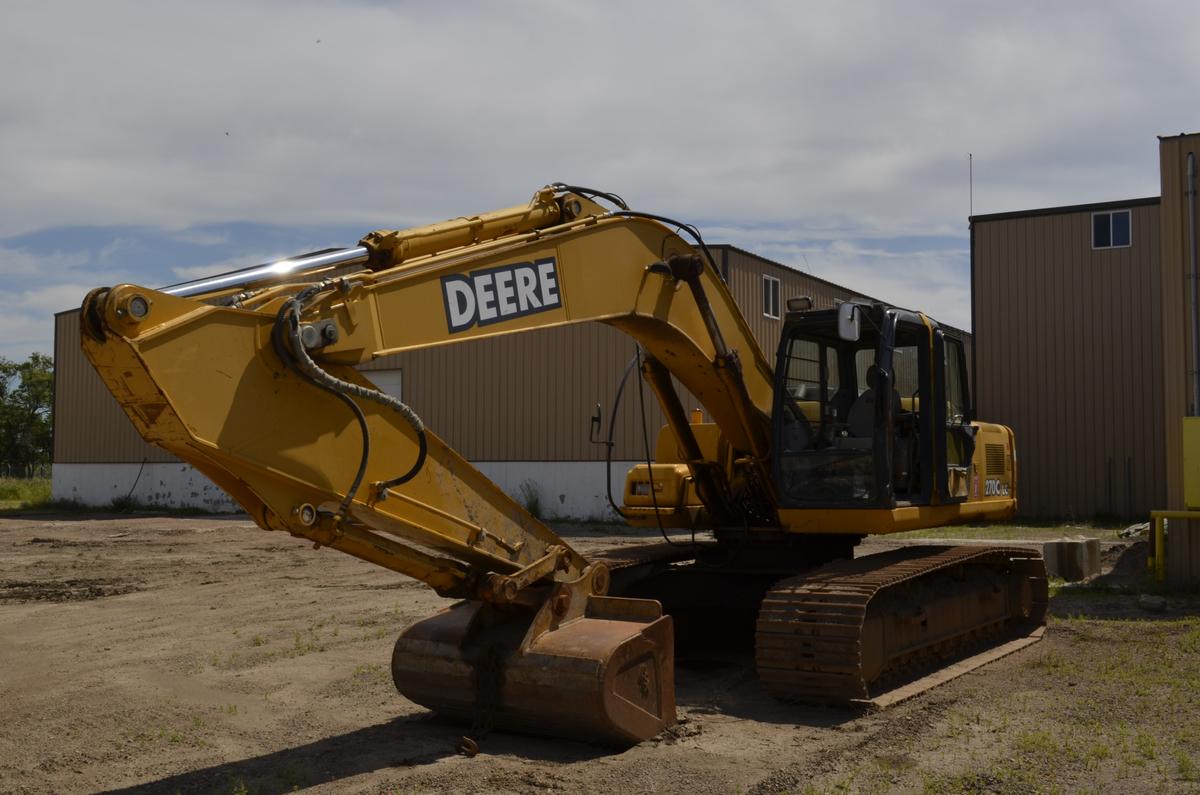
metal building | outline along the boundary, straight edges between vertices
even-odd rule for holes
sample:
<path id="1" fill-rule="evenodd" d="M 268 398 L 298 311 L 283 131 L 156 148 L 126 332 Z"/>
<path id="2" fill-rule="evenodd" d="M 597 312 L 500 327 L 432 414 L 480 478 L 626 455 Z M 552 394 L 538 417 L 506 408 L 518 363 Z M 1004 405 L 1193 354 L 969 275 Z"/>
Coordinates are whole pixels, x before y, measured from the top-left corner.
<path id="1" fill-rule="evenodd" d="M 1187 412 L 1192 367 L 1189 346 L 1189 254 L 1196 241 L 1188 239 L 1186 153 L 1200 153 L 1200 134 L 1159 138 L 1161 196 L 976 216 L 971 219 L 971 255 L 975 383 L 979 416 L 1012 426 L 1017 439 L 1020 515 L 1033 518 L 1145 517 L 1150 510 L 1181 503 L 1181 419 Z"/>
<path id="2" fill-rule="evenodd" d="M 604 467 L 606 448 L 589 440 L 591 419 L 599 403 L 606 436 L 612 401 L 621 376 L 634 351 L 633 340 L 607 325 L 590 323 L 459 343 L 380 358 L 360 369 L 382 389 L 405 399 L 432 429 L 514 497 L 525 502 L 536 498 L 545 517 L 609 518 Z M 145 503 L 234 509 L 227 496 L 194 469 L 141 440 L 80 351 L 79 311 L 58 313 L 55 328 L 56 385 L 53 496 L 99 506 L 128 495 Z M 862 295 L 726 244 L 709 247 L 763 352 L 773 361 L 787 298 L 808 294 L 819 309 Z M 612 475 L 614 498 L 620 501 L 626 472 L 644 453 L 637 378 L 632 378 L 625 391 L 615 430 Z M 647 387 L 645 397 L 651 450 L 663 420 L 652 392 Z M 681 397 L 689 408 L 697 404 L 680 388 Z M 970 336 L 951 327 L 949 332 L 968 341 Z"/>

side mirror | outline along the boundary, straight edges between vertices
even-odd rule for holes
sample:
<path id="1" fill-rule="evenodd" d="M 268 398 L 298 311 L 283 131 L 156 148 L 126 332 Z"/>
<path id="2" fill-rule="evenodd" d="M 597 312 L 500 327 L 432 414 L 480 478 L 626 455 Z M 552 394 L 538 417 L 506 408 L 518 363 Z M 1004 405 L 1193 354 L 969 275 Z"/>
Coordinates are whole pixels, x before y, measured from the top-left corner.
<path id="1" fill-rule="evenodd" d="M 857 303 L 845 302 L 838 307 L 838 336 L 845 341 L 854 342 L 859 340 L 861 327 L 861 308 Z"/>

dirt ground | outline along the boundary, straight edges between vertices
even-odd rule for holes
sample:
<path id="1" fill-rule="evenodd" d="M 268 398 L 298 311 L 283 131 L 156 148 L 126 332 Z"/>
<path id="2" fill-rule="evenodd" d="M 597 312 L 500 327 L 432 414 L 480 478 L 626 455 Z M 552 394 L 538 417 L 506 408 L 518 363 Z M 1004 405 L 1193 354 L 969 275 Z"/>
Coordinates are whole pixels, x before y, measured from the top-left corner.
<path id="1" fill-rule="evenodd" d="M 779 704 L 759 689 L 749 654 L 683 660 L 677 672 L 680 724 L 655 739 L 621 752 L 575 743 L 494 732 L 474 759 L 452 751 L 463 730 L 398 697 L 388 671 L 392 642 L 405 626 L 445 604 L 424 586 L 330 550 L 314 551 L 291 537 L 260 531 L 244 518 L 112 517 L 0 517 L 0 792 L 253 793 L 312 792 L 728 792 L 1027 791 L 1200 792 L 1200 599 L 1169 594 L 1166 613 L 1145 612 L 1133 595 L 1108 583 L 1058 591 L 1046 640 L 886 711 L 870 713 Z M 612 528 L 568 527 L 562 531 L 581 551 L 639 540 Z M 1131 578 L 1140 574 L 1136 551 L 1111 543 L 1106 558 Z"/>

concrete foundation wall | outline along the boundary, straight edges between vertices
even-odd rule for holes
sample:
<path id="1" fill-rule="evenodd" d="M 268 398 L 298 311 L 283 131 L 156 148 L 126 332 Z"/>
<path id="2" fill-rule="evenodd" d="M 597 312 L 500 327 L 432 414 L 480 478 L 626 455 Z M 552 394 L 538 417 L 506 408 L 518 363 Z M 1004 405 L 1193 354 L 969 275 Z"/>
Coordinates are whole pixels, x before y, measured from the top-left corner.
<path id="1" fill-rule="evenodd" d="M 607 502 L 604 462 L 570 461 L 538 462 L 534 461 L 490 461 L 472 463 L 517 501 L 528 507 L 528 499 L 522 492 L 523 484 L 534 490 L 538 496 L 541 516 L 545 519 L 603 520 L 610 521 L 619 520 Z M 625 461 L 612 463 L 612 482 L 613 498 L 621 504 L 626 475 L 635 462 Z"/>
<path id="2" fill-rule="evenodd" d="M 168 463 L 147 462 L 143 465 L 135 463 L 54 463 L 52 471 L 52 495 L 54 499 L 71 500 L 90 506 L 106 506 L 115 499 L 129 497 L 141 503 L 175 507 L 199 508 L 215 512 L 234 512 L 242 510 L 223 491 L 190 465 L 178 462 Z"/>
<path id="3" fill-rule="evenodd" d="M 114 500 L 128 496 L 142 503 L 176 507 L 192 507 L 218 512 L 235 512 L 241 510 L 223 491 L 192 467 L 182 463 L 147 463 L 143 465 L 132 463 L 106 464 L 99 463 L 53 464 L 52 491 L 54 499 L 73 500 L 90 506 L 106 506 Z M 606 498 L 603 462 L 574 462 L 488 461 L 474 464 L 517 501 L 529 507 L 529 494 L 536 494 L 542 517 L 547 519 L 616 520 Z M 626 474 L 634 462 L 614 462 L 612 466 L 613 497 L 620 503 Z"/>

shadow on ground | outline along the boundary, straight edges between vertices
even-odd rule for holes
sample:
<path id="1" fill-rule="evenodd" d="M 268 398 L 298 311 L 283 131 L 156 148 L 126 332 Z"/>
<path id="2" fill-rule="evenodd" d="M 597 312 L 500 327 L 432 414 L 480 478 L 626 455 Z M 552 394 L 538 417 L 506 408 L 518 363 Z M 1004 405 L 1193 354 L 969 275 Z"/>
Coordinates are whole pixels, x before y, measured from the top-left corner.
<path id="1" fill-rule="evenodd" d="M 247 792 L 262 795 L 275 795 L 318 784 L 334 782 L 383 769 L 416 767 L 429 764 L 455 754 L 455 747 L 464 732 L 462 727 L 427 713 L 398 719 L 255 757 L 223 763 L 157 780 L 106 791 L 108 795 L 156 795 L 163 793 Z M 610 754 L 613 750 L 568 741 L 539 739 L 497 732 L 484 739 L 483 753 L 562 762 L 578 761 Z"/>
<path id="2" fill-rule="evenodd" d="M 398 719 L 259 756 L 224 763 L 106 792 L 110 795 L 157 795 L 161 793 L 244 792 L 274 795 L 317 784 L 335 782 L 380 770 L 423 766 L 454 755 L 465 727 L 427 713 Z M 773 699 L 756 683 L 752 655 L 731 653 L 723 655 L 706 655 L 680 660 L 678 672 L 678 704 L 694 721 L 717 716 L 780 724 L 832 727 L 854 719 L 859 714 L 853 710 L 786 704 Z M 481 741 L 482 754 L 569 763 L 622 753 L 620 748 L 598 746 L 561 739 L 536 737 L 496 731 Z M 672 730 L 667 730 L 665 741 L 670 743 Z"/>
<path id="3" fill-rule="evenodd" d="M 115 512 L 104 508 L 81 507 L 66 510 L 30 508 L 18 508 L 0 509 L 0 519 L 6 519 L 51 522 L 82 522 L 164 518 L 179 519 L 199 519 L 207 521 L 227 521 L 244 522 L 251 521 L 251 517 L 244 512 L 215 514 L 199 510 L 143 510 Z"/>

